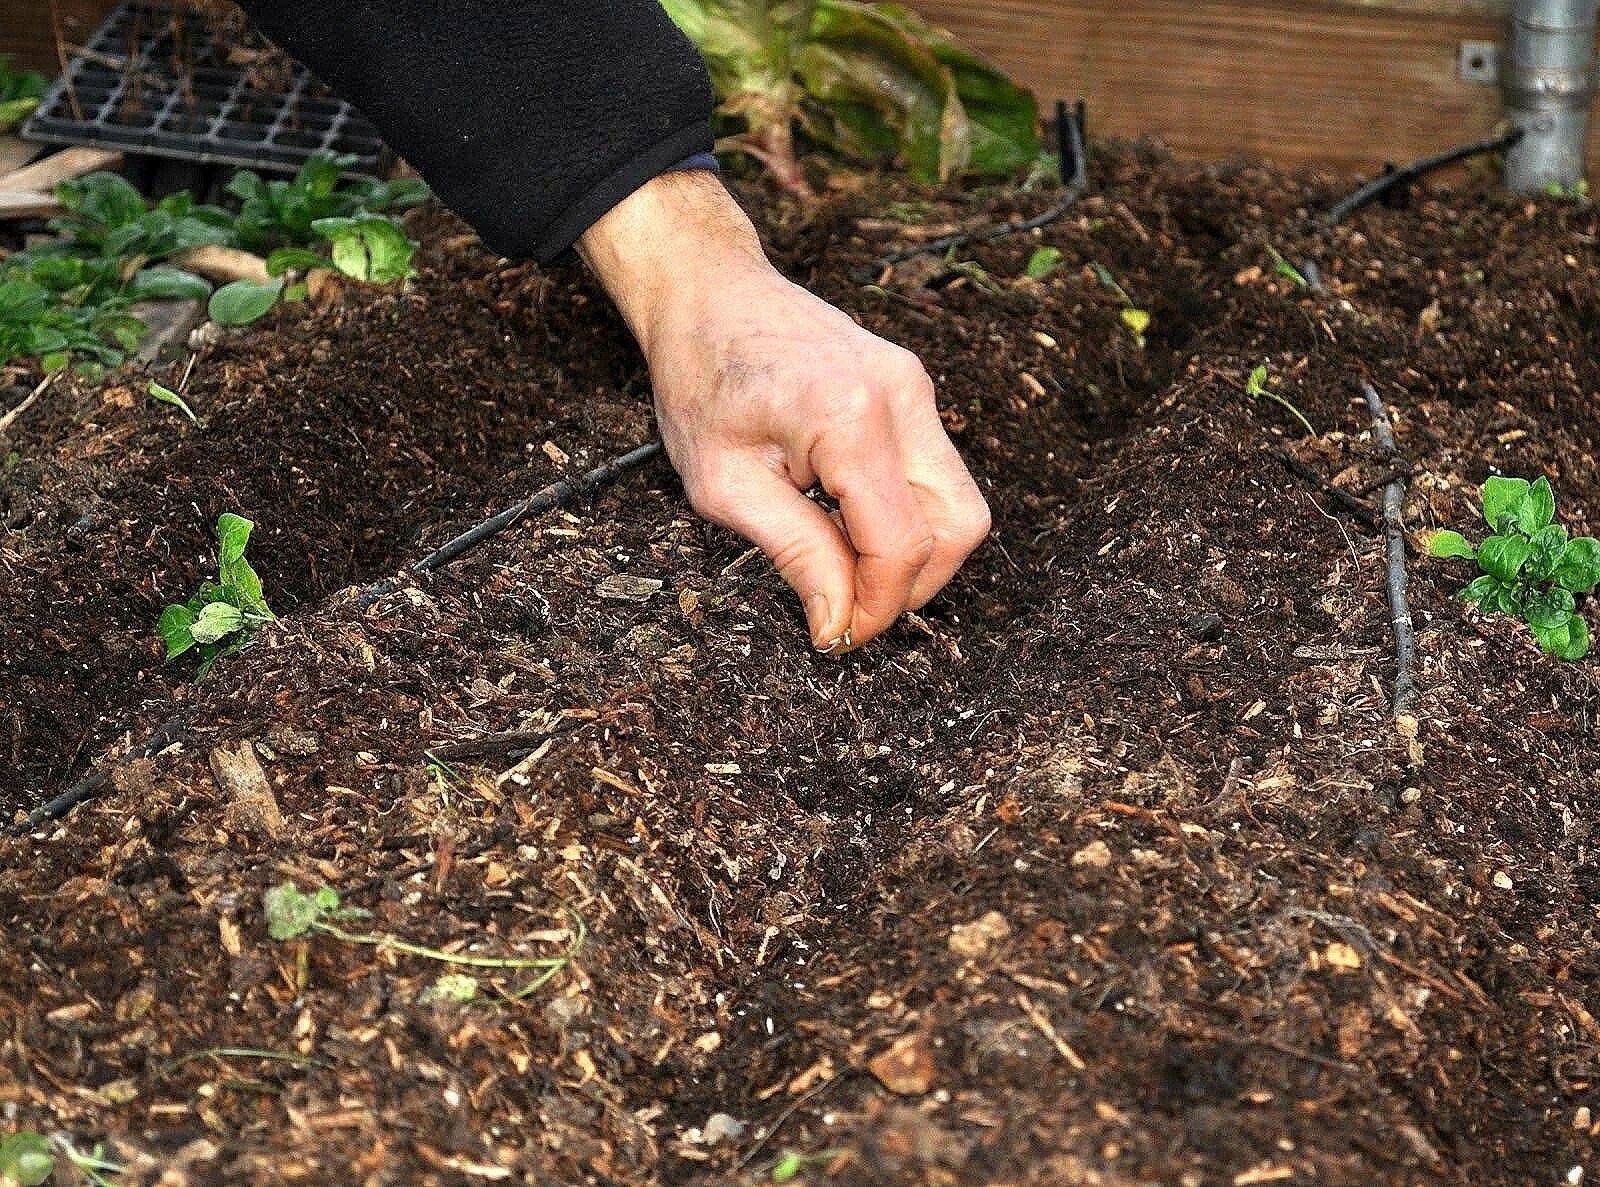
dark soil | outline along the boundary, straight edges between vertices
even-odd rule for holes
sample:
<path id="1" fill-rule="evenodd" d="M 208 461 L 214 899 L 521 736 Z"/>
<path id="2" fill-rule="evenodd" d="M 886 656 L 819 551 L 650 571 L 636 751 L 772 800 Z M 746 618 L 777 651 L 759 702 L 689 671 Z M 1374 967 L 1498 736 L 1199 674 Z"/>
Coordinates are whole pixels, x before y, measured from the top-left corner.
<path id="1" fill-rule="evenodd" d="M 7 811 L 31 808 L 98 763 L 114 769 L 111 791 L 61 824 L 0 845 L 0 1102 L 10 1123 L 111 1144 L 132 1182 L 673 1184 L 766 1182 L 785 1151 L 807 1155 L 806 1181 L 897 1184 L 1553 1184 L 1593 1163 L 1600 1051 L 1595 663 L 1555 664 L 1515 625 L 1462 607 L 1459 569 L 1413 558 L 1421 706 L 1396 726 L 1381 532 L 1285 464 L 1286 458 L 1369 504 L 1389 470 L 1351 380 L 1369 377 L 1390 405 L 1412 474 L 1409 527 L 1469 526 L 1487 473 L 1548 474 L 1575 533 L 1600 528 L 1600 314 L 1593 205 L 1507 199 L 1466 184 L 1319 236 L 1305 228 L 1346 185 L 1244 165 L 1190 167 L 1143 147 L 1107 151 L 1092 199 L 1038 237 L 971 249 L 978 270 L 909 265 L 865 288 L 850 273 L 930 225 L 1042 210 L 1050 194 L 958 194 L 873 185 L 809 211 L 752 199 L 785 270 L 923 357 L 939 384 L 948 424 L 995 507 L 996 535 L 943 597 L 869 650 L 839 661 L 814 654 L 786 589 L 737 539 L 696 519 L 661 463 L 362 610 L 353 591 L 533 488 L 649 439 L 645 375 L 618 319 L 583 277 L 495 263 L 438 218 L 414 289 L 299 310 L 203 352 L 189 388 L 205 432 L 136 397 L 141 381 L 55 392 L 15 427 L 0 549 L 0 686 Z M 223 509 L 259 522 L 254 558 L 283 622 L 202 680 L 161 660 L 150 624 L 209 569 L 209 526 Z M 422 999 L 445 965 L 332 937 L 269 940 L 260 896 L 286 877 L 373 913 L 349 927 L 487 955 L 559 956 L 586 930 L 574 961 L 530 997 L 492 970 L 469 1005 Z M 246 742 L 260 757 L 283 827 L 219 785 L 212 751 Z M 1265 245 L 1320 262 L 1327 292 L 1308 294 L 1273 272 Z M 1319 435 L 1242 389 L 1260 361 Z M 1095 262 L 1153 317 L 1141 350 Z M 118 756 L 176 714 L 180 741 L 151 761 Z M 1062 268 L 1042 284 L 1015 280 L 1041 242 L 1063 251 Z M 616 573 L 663 583 L 642 602 L 612 599 Z"/>

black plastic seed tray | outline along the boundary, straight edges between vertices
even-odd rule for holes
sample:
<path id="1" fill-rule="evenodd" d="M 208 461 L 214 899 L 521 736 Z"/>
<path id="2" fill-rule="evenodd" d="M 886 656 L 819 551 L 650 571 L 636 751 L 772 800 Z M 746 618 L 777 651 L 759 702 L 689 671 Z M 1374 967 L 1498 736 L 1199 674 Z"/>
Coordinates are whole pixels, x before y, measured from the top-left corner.
<path id="1" fill-rule="evenodd" d="M 149 0 L 123 0 L 56 80 L 22 131 L 26 138 L 56 144 L 90 144 L 191 161 L 290 171 L 319 149 L 355 156 L 358 171 L 382 172 L 388 158 L 376 128 L 354 108 L 331 94 L 297 63 L 284 90 L 270 91 L 253 88 L 246 67 L 226 63 L 202 17 L 190 10 L 175 21 L 172 7 Z"/>

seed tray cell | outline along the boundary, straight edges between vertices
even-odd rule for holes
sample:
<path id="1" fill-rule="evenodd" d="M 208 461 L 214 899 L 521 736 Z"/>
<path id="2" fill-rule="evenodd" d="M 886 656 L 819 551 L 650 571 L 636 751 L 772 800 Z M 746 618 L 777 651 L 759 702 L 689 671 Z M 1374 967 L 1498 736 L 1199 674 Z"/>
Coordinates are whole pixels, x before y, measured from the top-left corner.
<path id="1" fill-rule="evenodd" d="M 296 170 L 313 152 L 326 151 L 355 156 L 354 171 L 383 173 L 389 155 L 372 123 L 296 64 L 283 91 L 268 91 L 252 87 L 248 67 L 227 64 L 202 16 L 188 10 L 175 20 L 175 9 L 155 0 L 123 0 L 54 82 L 22 131 L 28 139 L 63 145 L 89 144 L 191 161 L 284 171 Z"/>

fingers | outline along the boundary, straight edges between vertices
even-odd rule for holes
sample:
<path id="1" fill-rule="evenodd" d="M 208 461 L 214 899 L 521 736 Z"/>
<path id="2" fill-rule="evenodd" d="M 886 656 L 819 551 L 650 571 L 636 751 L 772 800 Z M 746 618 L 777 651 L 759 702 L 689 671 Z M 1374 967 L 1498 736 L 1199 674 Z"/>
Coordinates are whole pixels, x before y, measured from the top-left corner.
<path id="1" fill-rule="evenodd" d="M 944 430 L 930 391 L 928 397 L 910 410 L 899 429 L 907 477 L 931 527 L 935 544 L 933 553 L 912 587 L 908 608 L 917 611 L 945 587 L 973 551 L 987 539 L 991 525 L 990 508 Z"/>
<path id="2" fill-rule="evenodd" d="M 822 507 L 808 498 L 785 477 L 751 457 L 691 493 L 692 502 L 701 514 L 740 534 L 761 549 L 803 603 L 813 644 L 821 650 L 837 651 L 850 646 L 852 617 L 855 604 L 856 557 L 841 531 Z"/>
<path id="3" fill-rule="evenodd" d="M 908 478 L 894 425 L 883 402 L 865 401 L 851 415 L 842 418 L 814 444 L 809 461 L 826 490 L 838 500 L 850 547 L 854 548 L 854 604 L 850 622 L 849 646 L 860 646 L 883 632 L 907 609 L 921 576 L 937 549 L 934 530 Z"/>

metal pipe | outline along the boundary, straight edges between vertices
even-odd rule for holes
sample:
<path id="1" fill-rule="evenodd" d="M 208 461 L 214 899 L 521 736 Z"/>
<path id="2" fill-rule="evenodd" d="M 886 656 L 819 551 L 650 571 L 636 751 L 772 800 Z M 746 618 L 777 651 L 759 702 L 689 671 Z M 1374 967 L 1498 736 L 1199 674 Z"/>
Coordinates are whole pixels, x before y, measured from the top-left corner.
<path id="1" fill-rule="evenodd" d="M 1505 180 L 1508 187 L 1519 192 L 1545 191 L 1553 182 L 1567 188 L 1585 178 L 1587 128 L 1596 92 L 1596 23 L 1600 0 L 1514 0 L 1510 49 L 1502 74 L 1509 121 L 1526 133 L 1507 153 Z"/>

